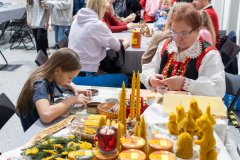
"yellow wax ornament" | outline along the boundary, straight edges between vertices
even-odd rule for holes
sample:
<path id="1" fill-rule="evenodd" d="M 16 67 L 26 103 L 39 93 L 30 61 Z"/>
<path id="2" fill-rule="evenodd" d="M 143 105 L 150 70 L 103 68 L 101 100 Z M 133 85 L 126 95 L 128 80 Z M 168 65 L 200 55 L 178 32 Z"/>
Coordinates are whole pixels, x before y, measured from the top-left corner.
<path id="1" fill-rule="evenodd" d="M 140 119 L 140 108 L 141 110 L 140 105 L 140 75 L 138 70 L 137 77 L 136 86 L 137 90 L 136 93 L 137 91 L 136 96 L 136 120 L 139 121 Z"/>
<path id="2" fill-rule="evenodd" d="M 191 98 L 189 111 L 192 115 L 192 117 L 195 121 L 202 115 L 202 111 L 199 109 L 198 104 L 195 98 L 193 98 L 192 100 Z"/>
<path id="3" fill-rule="evenodd" d="M 211 108 L 209 103 L 206 111 L 206 113 L 212 125 L 215 125 L 216 123 L 215 119 L 211 114 Z"/>
<path id="4" fill-rule="evenodd" d="M 177 135 L 179 134 L 177 121 L 176 120 L 176 116 L 173 112 L 171 113 L 170 113 L 168 125 L 168 129 L 170 134 Z"/>
<path id="5" fill-rule="evenodd" d="M 181 133 L 178 137 L 177 144 L 176 152 L 176 156 L 183 159 L 190 159 L 193 155 L 193 143 L 192 138 L 190 134 L 186 132 Z"/>
<path id="6" fill-rule="evenodd" d="M 186 117 L 186 115 L 185 111 L 182 105 L 181 104 L 178 106 L 176 106 L 177 120 L 178 124 L 179 123 Z"/>
<path id="7" fill-rule="evenodd" d="M 147 141 L 147 140 L 146 137 L 147 139 L 146 129 L 146 125 L 145 120 L 143 115 L 140 121 L 140 127 L 139 136 L 146 140 Z"/>
<path id="8" fill-rule="evenodd" d="M 189 111 L 188 114 L 188 116 L 183 119 L 179 124 L 180 133 L 181 132 L 186 131 L 193 136 L 196 132 L 197 130 L 197 128 L 196 123 L 192 117 L 192 115 Z"/>
<path id="9" fill-rule="evenodd" d="M 130 119 L 133 120 L 135 116 L 135 92 L 136 80 L 136 76 L 134 71 L 133 73 L 132 80 L 132 84 L 131 97 L 130 112 Z"/>
<path id="10" fill-rule="evenodd" d="M 206 114 L 204 114 L 198 119 L 197 119 L 196 123 L 198 127 L 201 131 L 202 132 L 202 136 L 201 139 L 197 140 L 194 141 L 194 144 L 196 144 L 200 146 L 200 152 L 199 150 L 200 156 L 200 160 L 217 160 L 217 153 L 215 149 L 216 140 L 215 140 L 213 132 L 213 128 L 211 123 Z"/>

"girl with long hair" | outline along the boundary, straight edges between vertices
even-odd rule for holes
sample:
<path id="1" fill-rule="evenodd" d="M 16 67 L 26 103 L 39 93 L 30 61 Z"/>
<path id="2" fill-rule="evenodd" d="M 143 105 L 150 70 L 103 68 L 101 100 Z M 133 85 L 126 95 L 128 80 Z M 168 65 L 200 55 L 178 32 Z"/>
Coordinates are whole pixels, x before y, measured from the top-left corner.
<path id="1" fill-rule="evenodd" d="M 71 105 L 76 104 L 87 105 L 91 91 L 81 90 L 71 82 L 74 77 L 79 73 L 81 67 L 79 58 L 77 54 L 70 49 L 64 48 L 55 52 L 46 63 L 38 68 L 30 75 L 28 79 L 24 85 L 17 102 L 17 112 L 20 117 L 21 121 L 24 131 L 26 131 L 34 122 L 40 118 L 41 121 L 45 123 L 50 123 L 55 119 L 62 115 L 68 110 Z M 54 98 L 55 90 L 59 88 L 58 86 L 64 86 L 74 91 L 75 96 L 71 96 L 57 104 L 54 104 Z"/>

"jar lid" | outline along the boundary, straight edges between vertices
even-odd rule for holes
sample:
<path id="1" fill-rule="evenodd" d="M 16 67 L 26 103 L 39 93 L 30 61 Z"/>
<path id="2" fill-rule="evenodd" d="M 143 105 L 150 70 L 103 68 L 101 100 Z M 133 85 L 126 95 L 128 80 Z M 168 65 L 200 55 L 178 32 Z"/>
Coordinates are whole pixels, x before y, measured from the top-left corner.
<path id="1" fill-rule="evenodd" d="M 130 150 L 126 150 L 120 153 L 119 155 L 119 159 L 122 160 L 145 160 L 146 158 L 146 157 L 145 153 L 139 150 L 133 149 L 128 149 Z"/>
<path id="2" fill-rule="evenodd" d="M 154 139 L 150 139 L 148 142 L 148 145 L 153 148 L 157 150 L 171 150 L 173 146 L 173 142 L 171 140 L 163 138 L 152 138 Z"/>
<path id="3" fill-rule="evenodd" d="M 143 138 L 135 136 L 130 136 L 126 137 L 120 139 L 122 140 L 120 140 L 123 147 L 129 149 L 137 149 L 141 148 L 145 146 L 146 142 Z"/>
<path id="4" fill-rule="evenodd" d="M 152 152 L 149 156 L 149 160 L 176 160 L 176 156 L 172 153 L 167 151 L 154 151 L 156 152 Z"/>

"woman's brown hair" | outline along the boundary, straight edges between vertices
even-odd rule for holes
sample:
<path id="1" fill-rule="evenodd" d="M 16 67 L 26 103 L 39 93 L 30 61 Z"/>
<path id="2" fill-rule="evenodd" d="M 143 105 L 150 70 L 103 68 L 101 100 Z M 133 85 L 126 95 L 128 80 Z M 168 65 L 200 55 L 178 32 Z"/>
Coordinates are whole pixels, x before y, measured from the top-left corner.
<path id="1" fill-rule="evenodd" d="M 192 29 L 194 30 L 200 29 L 201 25 L 202 27 L 202 22 L 201 17 L 199 13 L 191 3 L 182 2 L 180 5 L 178 5 L 173 9 L 171 17 L 169 20 L 169 25 L 171 26 L 174 21 L 183 21 L 194 28 Z"/>
<path id="2" fill-rule="evenodd" d="M 81 68 L 79 56 L 72 50 L 67 48 L 63 48 L 58 50 L 50 57 L 46 63 L 38 68 L 30 75 L 28 79 L 24 85 L 22 90 L 17 101 L 16 110 L 18 114 L 23 114 L 21 115 L 26 116 L 28 112 L 28 106 L 31 104 L 32 100 L 32 94 L 34 87 L 34 83 L 38 80 L 42 80 L 46 79 L 50 76 L 53 75 L 56 68 L 60 67 L 63 72 L 68 72 L 78 70 Z"/>
<path id="3" fill-rule="evenodd" d="M 210 32 L 213 43 L 212 45 L 215 46 L 216 42 L 216 36 L 213 25 L 212 21 L 210 17 L 206 11 L 202 10 L 200 11 L 200 15 L 202 19 L 202 27 L 206 27 L 206 29 Z"/>

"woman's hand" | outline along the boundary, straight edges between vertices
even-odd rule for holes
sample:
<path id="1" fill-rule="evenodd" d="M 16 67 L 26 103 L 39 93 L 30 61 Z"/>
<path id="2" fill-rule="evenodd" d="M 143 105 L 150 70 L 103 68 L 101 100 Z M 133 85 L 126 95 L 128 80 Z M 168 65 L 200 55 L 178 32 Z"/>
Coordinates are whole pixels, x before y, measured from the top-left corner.
<path id="1" fill-rule="evenodd" d="M 185 78 L 181 76 L 174 76 L 163 80 L 162 82 L 166 84 L 164 85 L 167 85 L 170 91 L 171 90 L 181 90 L 183 89 L 184 81 L 185 83 Z"/>
<path id="2" fill-rule="evenodd" d="M 128 38 L 122 38 L 124 39 L 119 39 L 121 40 L 123 45 L 125 49 L 129 47 L 130 45 L 130 39 Z"/>
<path id="3" fill-rule="evenodd" d="M 150 83 L 151 87 L 156 88 L 158 86 L 166 85 L 163 83 L 164 76 L 160 74 L 155 74 L 153 75 L 149 78 L 149 85 Z"/>
<path id="4" fill-rule="evenodd" d="M 136 17 L 136 14 L 132 13 L 124 19 L 125 20 L 123 21 L 128 23 L 134 21 Z"/>
<path id="5" fill-rule="evenodd" d="M 135 24 L 133 23 L 128 23 L 127 26 L 128 30 L 130 30 L 134 28 L 135 26 Z"/>

